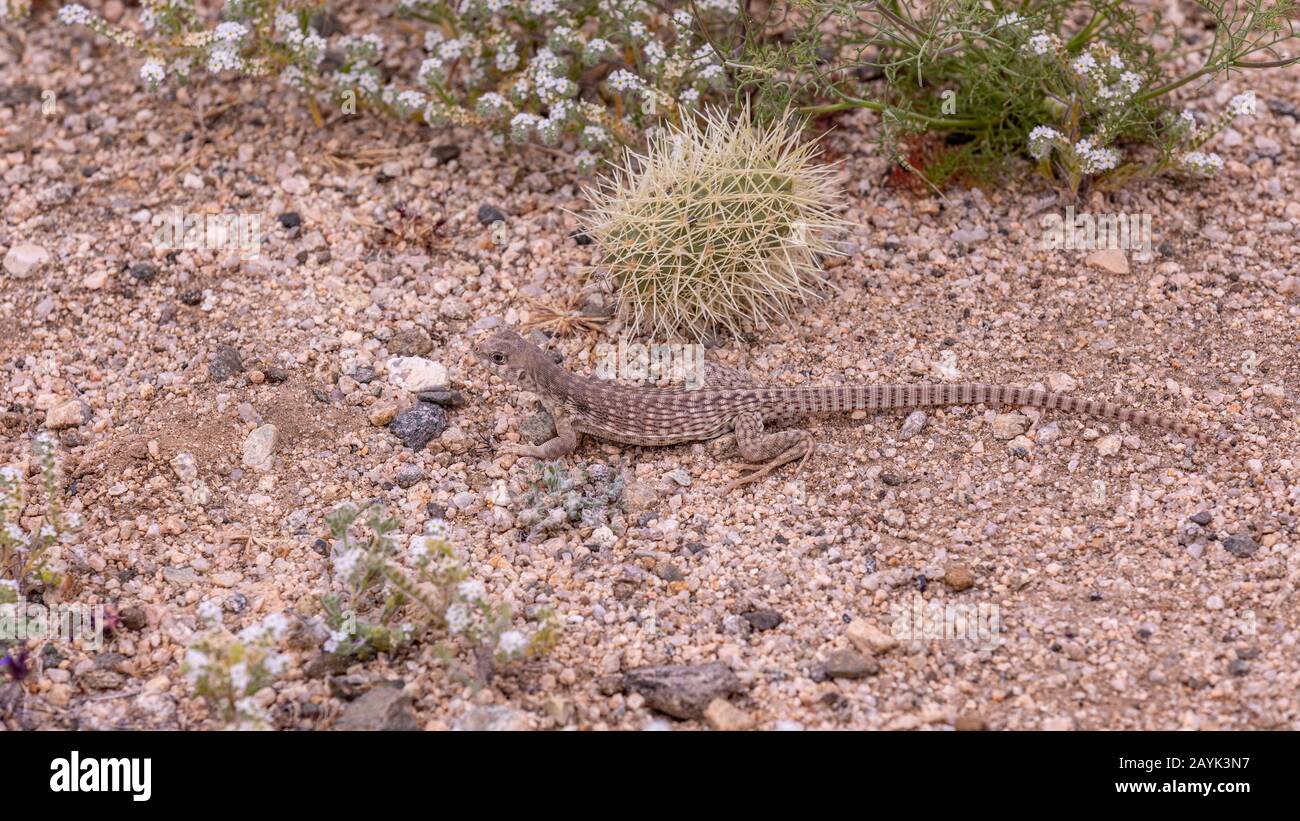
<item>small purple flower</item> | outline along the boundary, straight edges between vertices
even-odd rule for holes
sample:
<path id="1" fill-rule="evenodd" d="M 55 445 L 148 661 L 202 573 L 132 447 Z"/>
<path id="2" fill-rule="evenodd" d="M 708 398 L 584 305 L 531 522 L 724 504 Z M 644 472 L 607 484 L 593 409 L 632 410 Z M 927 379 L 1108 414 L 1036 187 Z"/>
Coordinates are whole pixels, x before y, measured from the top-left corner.
<path id="1" fill-rule="evenodd" d="M 12 650 L 0 660 L 0 667 L 5 670 L 12 681 L 22 681 L 26 679 L 30 672 L 28 664 L 29 652 L 24 648 L 16 651 Z"/>

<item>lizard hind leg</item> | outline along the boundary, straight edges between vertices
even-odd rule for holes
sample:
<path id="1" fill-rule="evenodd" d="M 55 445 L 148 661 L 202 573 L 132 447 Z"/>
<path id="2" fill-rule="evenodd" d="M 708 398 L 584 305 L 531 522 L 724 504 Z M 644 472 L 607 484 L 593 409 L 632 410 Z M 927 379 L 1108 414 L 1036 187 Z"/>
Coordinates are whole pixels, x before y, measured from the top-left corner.
<path id="1" fill-rule="evenodd" d="M 743 459 L 751 463 L 763 463 L 760 467 L 730 482 L 722 491 L 722 496 L 744 484 L 756 481 L 768 475 L 781 466 L 796 459 L 800 460 L 795 472 L 802 468 L 815 449 L 815 442 L 810 432 L 803 430 L 786 430 L 764 434 L 762 416 L 756 413 L 745 413 L 736 418 L 734 427 L 736 434 L 738 448 Z"/>

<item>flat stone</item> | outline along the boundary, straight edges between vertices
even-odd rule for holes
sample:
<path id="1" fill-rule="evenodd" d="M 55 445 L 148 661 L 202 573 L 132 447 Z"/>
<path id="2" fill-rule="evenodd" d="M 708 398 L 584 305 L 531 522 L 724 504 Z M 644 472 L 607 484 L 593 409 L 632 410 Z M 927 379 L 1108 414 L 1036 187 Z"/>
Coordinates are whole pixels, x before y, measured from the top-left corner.
<path id="1" fill-rule="evenodd" d="M 50 255 L 43 247 L 32 244 L 19 244 L 10 248 L 4 258 L 3 264 L 6 271 L 15 277 L 20 278 L 24 277 L 36 270 L 50 260 Z"/>
<path id="2" fill-rule="evenodd" d="M 1098 451 L 1101 456 L 1113 456 L 1119 453 L 1122 443 L 1122 438 L 1114 433 L 1097 440 L 1096 445 Z"/>
<path id="3" fill-rule="evenodd" d="M 1259 547 L 1258 543 L 1248 534 L 1233 534 L 1222 541 L 1223 546 L 1229 553 L 1238 558 L 1248 558 L 1254 555 L 1258 551 Z"/>
<path id="4" fill-rule="evenodd" d="M 753 718 L 747 713 L 741 710 L 722 698 L 712 700 L 704 711 L 704 719 L 715 731 L 734 732 L 745 731 L 753 729 L 755 725 Z"/>
<path id="5" fill-rule="evenodd" d="M 866 657 L 854 650 L 848 649 L 844 649 L 831 652 L 823 666 L 827 675 L 834 678 L 858 679 L 877 674 L 880 670 L 880 663 L 874 658 Z"/>
<path id="6" fill-rule="evenodd" d="M 1089 253 L 1085 259 L 1085 264 L 1091 267 L 1106 271 L 1113 274 L 1121 275 L 1128 274 L 1130 270 L 1129 262 L 1124 251 L 1116 249 L 1101 249 Z"/>
<path id="7" fill-rule="evenodd" d="M 453 724 L 452 729 L 456 731 L 521 731 L 531 729 L 531 723 L 526 713 L 504 706 L 478 706 L 471 709 Z"/>
<path id="8" fill-rule="evenodd" d="M 248 434 L 243 445 L 243 465 L 261 471 L 267 471 L 271 470 L 273 452 L 278 442 L 278 430 L 274 424 L 267 424 L 259 427 Z"/>
<path id="9" fill-rule="evenodd" d="M 439 389 L 441 390 L 425 391 L 418 393 L 418 400 L 440 405 L 444 407 L 453 408 L 461 407 L 465 405 L 465 398 L 459 391 L 447 389 Z"/>
<path id="10" fill-rule="evenodd" d="M 167 567 L 162 570 L 163 579 L 169 583 L 181 586 L 189 586 L 199 581 L 199 574 L 191 568 L 185 567 Z"/>
<path id="11" fill-rule="evenodd" d="M 727 665 L 715 662 L 702 665 L 675 665 L 644 667 L 629 671 L 623 678 L 623 686 L 627 690 L 641 694 L 652 708 L 679 719 L 699 719 L 712 701 L 743 690 L 740 681 Z"/>
<path id="12" fill-rule="evenodd" d="M 419 730 L 419 725 L 413 710 L 411 698 L 398 688 L 382 686 L 371 690 L 348 704 L 334 726 L 334 730 L 379 730 L 402 731 Z"/>
<path id="13" fill-rule="evenodd" d="M 1023 415 L 1017 412 L 998 414 L 994 419 L 992 425 L 993 434 L 997 439 L 1010 440 L 1022 434 L 1028 427 L 1028 419 Z"/>
<path id="14" fill-rule="evenodd" d="M 445 389 L 448 383 L 448 374 L 446 368 L 440 364 L 421 357 L 393 357 L 387 362 L 389 383 L 401 389 L 414 393 L 439 389 Z"/>
<path id="15" fill-rule="evenodd" d="M 901 428 L 899 435 L 899 439 L 904 441 L 909 440 L 919 434 L 925 426 L 928 420 L 928 416 L 922 411 L 917 410 L 907 416 Z"/>
<path id="16" fill-rule="evenodd" d="M 80 426 L 89 420 L 91 416 L 90 408 L 80 400 L 73 399 L 61 403 L 49 409 L 46 414 L 45 427 L 50 430 L 58 430 Z"/>
<path id="17" fill-rule="evenodd" d="M 433 350 L 433 342 L 429 334 L 421 328 L 417 327 L 396 332 L 388 344 L 388 348 L 396 357 L 421 357 Z"/>
<path id="18" fill-rule="evenodd" d="M 774 629 L 782 623 L 783 619 L 782 615 L 774 610 L 766 609 L 753 611 L 744 614 L 745 620 L 749 622 L 756 631 L 764 631 Z"/>
<path id="19" fill-rule="evenodd" d="M 849 640 L 860 652 L 875 656 L 886 654 L 898 645 L 898 640 L 862 619 L 854 619 L 847 628 L 846 635 Z"/>

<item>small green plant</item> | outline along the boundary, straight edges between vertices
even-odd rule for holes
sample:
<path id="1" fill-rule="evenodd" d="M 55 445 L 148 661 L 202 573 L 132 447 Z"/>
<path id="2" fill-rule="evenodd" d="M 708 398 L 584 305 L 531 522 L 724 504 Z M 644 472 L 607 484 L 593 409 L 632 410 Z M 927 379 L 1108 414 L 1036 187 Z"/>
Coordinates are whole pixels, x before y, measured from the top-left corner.
<path id="1" fill-rule="evenodd" d="M 236 729 L 266 729 L 268 718 L 257 697 L 258 693 L 275 682 L 285 669 L 285 659 L 277 650 L 277 645 L 289 626 L 287 617 L 280 613 L 272 614 L 232 635 L 222 624 L 221 606 L 211 598 L 199 605 L 199 616 L 206 627 L 187 648 L 181 670 L 198 696 L 202 697 L 227 726 Z"/>
<path id="2" fill-rule="evenodd" d="M 816 145 L 803 141 L 795 116 L 788 115 L 765 127 L 754 123 L 747 108 L 734 120 L 717 109 L 656 136 L 644 154 L 629 152 L 622 166 L 588 195 L 594 205 L 586 217 L 587 230 L 599 247 L 601 268 L 617 293 L 621 315 L 633 331 L 657 338 L 702 340 L 718 332 L 738 334 L 747 327 L 788 319 L 798 306 L 816 297 L 824 282 L 820 269 L 820 257 L 837 253 L 829 234 L 844 227 L 836 168 L 818 162 Z"/>
<path id="3" fill-rule="evenodd" d="M 326 595 L 321 600 L 330 634 L 325 646 L 327 652 L 364 658 L 376 652 L 393 652 L 433 630 L 466 648 L 473 659 L 473 671 L 465 680 L 485 684 L 500 666 L 545 653 L 554 643 L 557 627 L 549 610 L 538 611 L 527 629 L 515 628 L 511 606 L 489 599 L 482 583 L 472 578 L 450 542 L 447 525 L 435 519 L 423 534 L 411 537 L 402 551 L 394 534 L 400 525 L 377 506 L 370 509 L 363 526 L 358 524 L 360 512 L 347 505 L 327 518 L 334 541 L 332 558 L 336 578 L 347 588 L 344 596 Z M 450 663 L 459 655 L 451 643 L 439 645 L 437 653 Z M 357 618 L 356 609 L 375 599 L 382 601 L 367 618 Z"/>
<path id="4" fill-rule="evenodd" d="M 516 526 L 529 529 L 530 538 L 554 531 L 562 530 L 575 524 L 590 528 L 607 525 L 610 511 L 618 506 L 624 489 L 624 482 L 621 474 L 603 465 L 581 466 L 567 469 L 562 462 L 549 462 L 533 467 L 529 487 L 519 498 L 519 511 L 516 515 Z"/>
<path id="5" fill-rule="evenodd" d="M 45 504 L 40 517 L 34 526 L 25 529 L 19 518 L 25 507 L 24 482 L 20 471 L 11 465 L 0 468 L 0 604 L 19 602 L 34 583 L 46 587 L 58 587 L 62 578 L 48 566 L 46 554 L 50 547 L 80 526 L 80 517 L 74 512 L 64 512 L 60 501 L 59 472 L 52 439 L 42 434 L 34 439 L 33 449 L 40 471 L 40 478 Z"/>
<path id="6" fill-rule="evenodd" d="M 1286 67 L 1300 58 L 1283 56 L 1284 46 L 1296 43 L 1296 0 L 1197 3 L 1196 15 L 1207 19 L 1203 37 L 1184 42 L 1181 28 L 1145 7 L 1114 0 L 1028 0 L 1018 3 L 945 0 L 919 5 L 893 2 L 843 3 L 836 0 L 817 0 L 799 16 L 798 32 L 789 44 L 750 38 L 739 61 L 750 85 L 763 84 L 769 97 L 804 100 L 803 112 L 814 115 L 861 108 L 881 113 L 879 139 L 902 165 L 938 184 L 957 173 L 986 178 L 1004 169 L 1008 158 L 1027 155 L 1072 199 L 1088 188 L 1114 188 L 1133 180 L 1169 173 L 1197 176 L 1215 173 L 1224 161 L 1201 149 L 1235 116 L 1252 114 L 1256 103 L 1250 91 L 1236 96 L 1221 115 L 1171 109 L 1170 95 L 1184 87 L 1226 78 L 1230 73 Z M 941 135 L 943 151 L 928 168 L 916 168 L 896 148 L 918 132 Z M 833 18 L 837 32 L 828 54 L 819 24 Z M 1194 55 L 1193 68 L 1175 72 L 1169 68 L 1182 56 Z"/>

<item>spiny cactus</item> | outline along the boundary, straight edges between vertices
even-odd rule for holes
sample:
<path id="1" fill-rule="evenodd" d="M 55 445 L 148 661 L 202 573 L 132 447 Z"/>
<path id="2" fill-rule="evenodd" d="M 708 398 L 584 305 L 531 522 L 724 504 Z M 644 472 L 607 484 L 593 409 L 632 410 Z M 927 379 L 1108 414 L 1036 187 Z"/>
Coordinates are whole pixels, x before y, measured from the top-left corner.
<path id="1" fill-rule="evenodd" d="M 820 256 L 836 253 L 828 234 L 847 225 L 838 215 L 840 200 L 835 168 L 819 162 L 816 144 L 803 141 L 795 119 L 789 115 L 767 127 L 754 124 L 745 109 L 735 121 L 717 110 L 651 138 L 645 154 L 628 153 L 622 165 L 596 189 L 586 191 L 594 206 L 585 217 L 586 229 L 601 251 L 601 268 L 618 293 L 620 314 L 634 333 L 646 333 L 655 338 L 700 340 L 718 331 L 736 334 L 745 327 L 787 319 L 803 303 L 816 296 L 824 282 L 819 266 Z"/>

